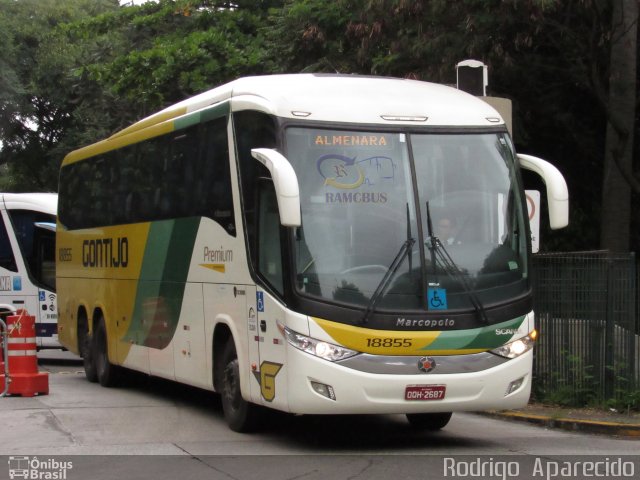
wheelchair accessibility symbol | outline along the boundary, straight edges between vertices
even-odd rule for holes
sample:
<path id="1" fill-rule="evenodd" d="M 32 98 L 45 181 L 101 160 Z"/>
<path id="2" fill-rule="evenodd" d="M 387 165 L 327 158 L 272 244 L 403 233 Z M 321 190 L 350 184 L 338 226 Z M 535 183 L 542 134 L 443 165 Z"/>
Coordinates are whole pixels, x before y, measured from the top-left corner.
<path id="1" fill-rule="evenodd" d="M 258 312 L 264 312 L 264 293 L 259 291 L 257 293 L 256 291 L 257 308 Z"/>
<path id="2" fill-rule="evenodd" d="M 444 310 L 448 308 L 447 303 L 447 297 L 445 289 L 435 288 L 429 288 L 427 294 L 428 306 L 429 310 Z"/>

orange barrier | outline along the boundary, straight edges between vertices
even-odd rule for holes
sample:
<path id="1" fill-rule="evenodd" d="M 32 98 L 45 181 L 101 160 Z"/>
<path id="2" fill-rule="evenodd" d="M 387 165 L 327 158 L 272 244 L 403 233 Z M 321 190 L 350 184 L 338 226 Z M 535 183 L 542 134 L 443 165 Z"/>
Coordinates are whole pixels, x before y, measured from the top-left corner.
<path id="1" fill-rule="evenodd" d="M 8 334 L 7 342 L 8 352 L 8 369 L 10 381 L 8 391 L 9 395 L 19 395 L 27 397 L 31 397 L 37 394 L 49 394 L 48 373 L 38 373 L 35 322 L 35 317 L 30 315 L 24 310 L 18 310 L 14 315 L 7 317 L 6 321 Z M 0 366 L 0 392 L 5 388 L 5 366 L 3 362 Z"/>

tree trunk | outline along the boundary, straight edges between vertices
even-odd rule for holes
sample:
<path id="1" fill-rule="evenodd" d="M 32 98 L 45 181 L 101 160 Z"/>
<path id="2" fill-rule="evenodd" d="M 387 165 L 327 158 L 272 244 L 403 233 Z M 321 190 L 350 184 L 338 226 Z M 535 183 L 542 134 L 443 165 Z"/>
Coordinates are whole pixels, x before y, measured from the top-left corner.
<path id="1" fill-rule="evenodd" d="M 636 99 L 636 58 L 638 7 L 638 0 L 614 0 L 612 23 L 612 41 L 611 48 L 607 130 L 606 135 L 601 222 L 601 247 L 613 251 L 628 251 L 630 243 L 631 199 L 631 187 L 633 171 L 633 139 Z"/>

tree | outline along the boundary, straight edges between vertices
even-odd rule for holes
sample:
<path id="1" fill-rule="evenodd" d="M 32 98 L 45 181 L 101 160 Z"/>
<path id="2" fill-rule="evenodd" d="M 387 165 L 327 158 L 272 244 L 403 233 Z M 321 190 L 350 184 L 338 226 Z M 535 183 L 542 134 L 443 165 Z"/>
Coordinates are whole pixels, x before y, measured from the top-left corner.
<path id="1" fill-rule="evenodd" d="M 57 167 L 59 160 L 55 158 L 55 148 L 69 120 L 66 102 L 68 97 L 61 85 L 54 89 L 57 71 L 44 71 L 40 61 L 51 57 L 64 56 L 64 52 L 57 52 L 49 49 L 48 39 L 51 32 L 61 24 L 92 15 L 111 8 L 118 8 L 117 0 L 63 0 L 0 0 L 0 31 L 9 41 L 2 51 L 2 59 L 5 64 L 3 79 L 8 88 L 0 96 L 0 110 L 2 117 L 0 124 L 0 163 L 4 168 L 4 174 L 0 181 L 0 189 L 19 191 L 32 190 L 40 191 L 44 190 L 53 191 L 57 188 Z"/>
<path id="2" fill-rule="evenodd" d="M 640 216 L 630 214 L 629 203 L 640 203 L 638 165 L 633 163 L 637 109 L 637 44 L 637 2 L 633 0 L 462 0 L 333 0 L 162 0 L 138 6 L 119 7 L 116 0 L 0 0 L 0 37 L 6 44 L 0 53 L 0 165 L 9 166 L 13 189 L 55 189 L 58 163 L 67 151 L 100 139 L 142 117 L 179 100 L 239 76 L 275 72 L 315 71 L 398 76 L 454 84 L 456 62 L 473 57 L 489 65 L 491 94 L 512 98 L 514 106 L 515 141 L 519 151 L 536 154 L 559 166 L 569 184 L 571 200 L 571 225 L 565 232 L 544 235 L 546 247 L 570 249 L 597 248 L 624 249 L 631 234 L 640 249 Z M 0 178 L 0 189 L 8 184 Z"/>
<path id="3" fill-rule="evenodd" d="M 601 225 L 601 246 L 606 249 L 617 251 L 628 251 L 629 247 L 631 216 L 631 193 L 633 188 L 636 194 L 640 194 L 640 175 L 636 176 L 633 169 L 633 140 L 637 101 L 636 95 L 637 65 L 638 4 L 637 0 L 614 0 L 611 31 L 611 49 L 608 91 L 607 97 L 597 78 L 593 81 L 599 89 L 600 96 L 607 114 L 607 124 L 605 158 L 603 181 Z"/>
<path id="4" fill-rule="evenodd" d="M 11 95 L 14 103 L 5 102 L 5 111 L 13 111 L 8 127 L 0 131 L 3 144 L 0 153 L 0 163 L 8 167 L 8 174 L 0 182 L 0 188 L 18 190 L 55 190 L 57 186 L 57 170 L 64 155 L 75 148 L 97 141 L 151 112 L 237 76 L 261 72 L 264 68 L 261 38 L 258 32 L 260 20 L 277 1 L 247 0 L 228 2 L 205 0 L 164 0 L 133 7 L 120 7 L 117 0 L 1 0 L 0 32 L 18 32 L 11 40 L 17 51 L 12 57 L 18 83 L 24 86 L 24 93 Z M 9 30 L 1 27 L 11 20 Z"/>
<path id="5" fill-rule="evenodd" d="M 274 25 L 269 36 L 279 58 L 287 59 L 279 66 L 283 70 L 333 71 L 407 77 L 446 83 L 455 83 L 455 63 L 466 58 L 479 59 L 489 66 L 491 94 L 512 98 L 514 105 L 515 140 L 519 150 L 542 156 L 558 166 L 568 180 L 571 197 L 571 225 L 565 232 L 546 233 L 547 247 L 570 249 L 598 248 L 600 241 L 601 181 L 604 169 L 615 170 L 622 164 L 629 182 L 634 185 L 630 152 L 633 139 L 637 74 L 629 59 L 636 56 L 634 16 L 628 4 L 638 5 L 635 1 L 579 0 L 556 2 L 545 0 L 510 0 L 502 1 L 468 0 L 457 2 L 438 0 L 337 0 L 329 12 L 320 0 L 294 0 L 272 16 Z M 614 212 L 603 214 L 603 231 L 618 231 L 612 236 L 628 244 L 630 219 L 627 214 L 630 203 L 628 195 L 622 199 L 606 194 Z M 615 105 L 615 80 L 625 78 L 624 101 L 626 111 L 622 136 L 613 126 L 622 111 Z M 605 163 L 605 140 L 608 152 L 619 152 L 619 138 L 626 138 L 626 157 L 608 154 L 611 160 Z M 627 4 L 624 27 L 615 17 L 612 6 Z M 618 45 L 629 58 L 622 65 L 613 52 Z M 616 218 L 626 231 L 610 224 Z M 610 76 L 615 64 L 622 73 Z M 606 248 L 625 249 L 624 245 L 613 247 L 602 242 Z M 613 188 L 618 192 L 624 191 L 619 182 Z M 607 123 L 613 131 L 606 140 Z"/>

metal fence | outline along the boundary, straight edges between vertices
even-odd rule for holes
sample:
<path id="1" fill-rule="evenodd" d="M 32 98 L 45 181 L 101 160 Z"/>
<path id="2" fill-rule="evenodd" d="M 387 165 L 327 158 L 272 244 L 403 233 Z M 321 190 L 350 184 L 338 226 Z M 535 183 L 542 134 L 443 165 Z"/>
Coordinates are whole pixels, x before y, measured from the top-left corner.
<path id="1" fill-rule="evenodd" d="M 568 405 L 611 405 L 628 408 L 640 408 L 640 273 L 634 253 L 616 254 L 605 252 L 576 252 L 578 253 L 540 254 L 534 257 L 532 274 L 535 296 L 534 305 L 537 325 L 540 335 L 534 357 L 534 369 L 533 398 Z"/>

